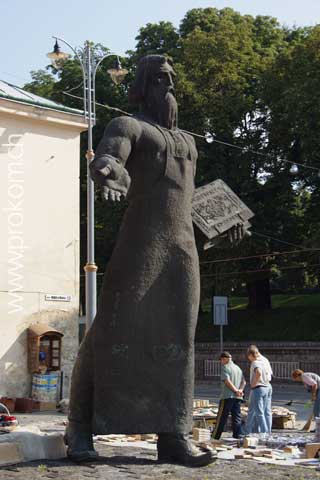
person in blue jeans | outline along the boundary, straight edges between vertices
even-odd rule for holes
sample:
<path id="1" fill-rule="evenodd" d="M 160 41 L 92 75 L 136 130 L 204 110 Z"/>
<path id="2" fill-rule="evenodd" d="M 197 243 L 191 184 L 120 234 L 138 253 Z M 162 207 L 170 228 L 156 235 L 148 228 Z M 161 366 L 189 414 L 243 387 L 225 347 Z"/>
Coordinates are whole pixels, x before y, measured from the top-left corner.
<path id="1" fill-rule="evenodd" d="M 232 361 L 232 357 L 230 353 L 225 351 L 220 354 L 221 372 L 221 397 L 219 404 L 219 408 L 215 428 L 212 434 L 212 438 L 219 439 L 221 436 L 227 421 L 229 414 L 231 414 L 233 437 L 238 438 L 243 434 L 242 429 L 241 404 L 243 397 L 243 391 L 246 384 L 242 370 Z"/>
<path id="2" fill-rule="evenodd" d="M 245 430 L 247 434 L 254 433 L 271 433 L 272 425 L 272 388 L 271 383 L 272 375 L 272 371 L 270 363 L 267 358 L 263 356 L 255 345 L 252 345 L 248 348 L 247 355 L 250 362 L 250 383 L 251 389 L 249 399 L 249 407 Z"/>

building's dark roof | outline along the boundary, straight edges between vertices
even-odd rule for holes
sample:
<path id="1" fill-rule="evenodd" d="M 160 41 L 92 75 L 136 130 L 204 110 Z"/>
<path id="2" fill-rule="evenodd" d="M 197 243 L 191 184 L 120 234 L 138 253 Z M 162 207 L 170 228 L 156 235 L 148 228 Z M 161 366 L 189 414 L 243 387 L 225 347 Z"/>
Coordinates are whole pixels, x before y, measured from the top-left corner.
<path id="1" fill-rule="evenodd" d="M 20 103 L 27 104 L 64 112 L 79 115 L 83 115 L 83 111 L 76 109 L 64 106 L 65 105 L 47 99 L 34 94 L 24 90 L 14 85 L 8 83 L 0 79 L 0 99 L 2 98 L 15 101 Z"/>

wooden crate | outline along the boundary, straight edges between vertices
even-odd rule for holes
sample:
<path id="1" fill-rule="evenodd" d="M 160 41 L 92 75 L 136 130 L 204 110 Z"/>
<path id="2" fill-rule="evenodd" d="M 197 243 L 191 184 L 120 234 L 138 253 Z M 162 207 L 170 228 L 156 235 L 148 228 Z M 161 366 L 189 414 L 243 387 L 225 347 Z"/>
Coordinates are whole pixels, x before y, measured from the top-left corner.
<path id="1" fill-rule="evenodd" d="M 56 411 L 56 403 L 54 402 L 47 402 L 35 401 L 34 399 L 33 404 L 33 411 Z"/>
<path id="2" fill-rule="evenodd" d="M 290 428 L 294 429 L 296 424 L 296 415 L 294 414 L 289 414 L 291 415 L 283 416 L 273 416 L 272 427 L 274 429 L 286 429 Z"/>

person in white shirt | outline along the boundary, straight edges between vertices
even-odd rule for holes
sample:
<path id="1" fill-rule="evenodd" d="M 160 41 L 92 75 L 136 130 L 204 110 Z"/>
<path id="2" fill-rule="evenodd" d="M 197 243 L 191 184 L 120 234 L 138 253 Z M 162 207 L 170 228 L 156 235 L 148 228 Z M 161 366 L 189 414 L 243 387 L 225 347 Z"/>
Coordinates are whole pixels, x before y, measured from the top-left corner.
<path id="1" fill-rule="evenodd" d="M 273 372 L 269 360 L 260 353 L 258 348 L 254 345 L 251 345 L 247 351 L 248 358 L 251 363 L 250 368 L 250 382 L 251 390 L 249 400 L 249 407 L 246 425 L 246 433 L 249 434 L 253 432 L 264 433 L 270 433 L 272 428 L 272 388 L 271 383 Z"/>
<path id="2" fill-rule="evenodd" d="M 320 376 L 314 373 L 310 372 L 305 372 L 299 369 L 297 369 L 292 372 L 292 376 L 293 380 L 298 382 L 302 382 L 306 388 L 311 389 L 311 398 L 314 403 L 314 407 L 313 409 L 315 417 L 320 417 Z"/>

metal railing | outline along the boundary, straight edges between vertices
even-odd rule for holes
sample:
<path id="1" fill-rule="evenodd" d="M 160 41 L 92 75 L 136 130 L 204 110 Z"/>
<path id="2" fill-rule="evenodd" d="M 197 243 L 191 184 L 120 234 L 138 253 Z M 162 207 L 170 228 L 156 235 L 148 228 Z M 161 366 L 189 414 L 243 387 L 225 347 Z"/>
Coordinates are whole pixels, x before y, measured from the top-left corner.
<path id="1" fill-rule="evenodd" d="M 276 380 L 277 378 L 281 379 L 292 379 L 291 375 L 293 370 L 300 368 L 300 362 L 275 362 L 271 361 L 271 367 L 273 371 L 273 376 Z"/>
<path id="2" fill-rule="evenodd" d="M 273 377 L 276 379 L 291 379 L 291 375 L 292 371 L 300 367 L 300 362 L 280 362 L 276 361 L 276 362 L 270 361 L 273 372 Z M 204 362 L 204 378 L 213 377 L 220 377 L 221 367 L 220 362 L 215 360 L 205 359 Z M 238 365 L 242 368 L 244 366 Z"/>
<path id="3" fill-rule="evenodd" d="M 209 360 L 204 360 L 204 376 L 207 377 L 216 377 L 220 376 L 221 370 L 221 365 L 219 361 Z"/>

